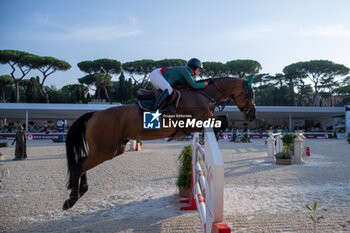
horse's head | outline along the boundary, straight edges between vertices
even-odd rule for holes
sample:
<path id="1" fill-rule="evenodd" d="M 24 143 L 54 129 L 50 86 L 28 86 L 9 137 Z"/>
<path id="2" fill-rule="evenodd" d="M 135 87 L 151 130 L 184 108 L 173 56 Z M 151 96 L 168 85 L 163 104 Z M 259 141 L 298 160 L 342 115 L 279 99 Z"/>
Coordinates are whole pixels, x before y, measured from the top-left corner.
<path id="1" fill-rule="evenodd" d="M 255 120 L 256 118 L 256 111 L 254 99 L 254 92 L 252 87 L 252 83 L 254 76 L 255 75 L 251 75 L 247 78 L 242 80 L 242 85 L 240 88 L 240 92 L 237 92 L 231 96 L 229 96 L 233 99 L 237 106 L 243 114 L 245 119 L 249 121 Z"/>

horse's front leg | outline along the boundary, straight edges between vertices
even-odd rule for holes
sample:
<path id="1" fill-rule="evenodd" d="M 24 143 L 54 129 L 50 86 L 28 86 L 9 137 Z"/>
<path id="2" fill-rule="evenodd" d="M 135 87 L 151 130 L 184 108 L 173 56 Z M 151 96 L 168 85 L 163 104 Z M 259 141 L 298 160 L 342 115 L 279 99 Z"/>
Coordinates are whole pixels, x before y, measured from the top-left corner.
<path id="1" fill-rule="evenodd" d="M 121 144 L 118 146 L 115 156 L 117 156 L 124 153 L 126 148 L 126 144 L 127 144 L 129 140 L 127 139 L 123 139 L 125 140 L 122 140 Z"/>

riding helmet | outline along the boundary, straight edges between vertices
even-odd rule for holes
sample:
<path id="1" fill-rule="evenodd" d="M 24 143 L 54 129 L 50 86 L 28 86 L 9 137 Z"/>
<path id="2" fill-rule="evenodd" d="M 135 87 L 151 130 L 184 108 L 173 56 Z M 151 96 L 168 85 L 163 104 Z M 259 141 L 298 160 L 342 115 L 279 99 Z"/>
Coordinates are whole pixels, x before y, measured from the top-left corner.
<path id="1" fill-rule="evenodd" d="M 193 69 L 194 70 L 199 67 L 202 69 L 203 69 L 203 65 L 201 61 L 199 59 L 195 58 L 191 58 L 187 63 L 187 66 Z"/>

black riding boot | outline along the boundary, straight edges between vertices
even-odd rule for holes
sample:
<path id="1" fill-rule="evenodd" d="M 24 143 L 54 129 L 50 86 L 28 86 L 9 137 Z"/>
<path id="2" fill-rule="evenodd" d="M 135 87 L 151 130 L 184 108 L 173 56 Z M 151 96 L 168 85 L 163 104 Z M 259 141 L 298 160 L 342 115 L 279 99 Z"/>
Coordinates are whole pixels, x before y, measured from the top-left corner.
<path id="1" fill-rule="evenodd" d="M 159 96 L 156 101 L 154 107 L 156 108 L 154 109 L 159 109 L 159 108 L 163 103 L 169 95 L 168 91 L 166 88 Z"/>

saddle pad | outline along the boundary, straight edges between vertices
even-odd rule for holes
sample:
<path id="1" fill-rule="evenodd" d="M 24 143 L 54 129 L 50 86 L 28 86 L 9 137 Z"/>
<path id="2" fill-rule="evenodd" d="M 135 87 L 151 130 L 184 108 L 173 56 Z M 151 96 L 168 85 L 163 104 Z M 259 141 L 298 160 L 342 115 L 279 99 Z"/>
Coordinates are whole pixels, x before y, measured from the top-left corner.
<path id="1" fill-rule="evenodd" d="M 145 100 L 140 100 L 140 98 L 137 102 L 140 108 L 144 111 L 154 111 L 158 110 L 154 108 L 155 100 L 156 102 L 155 98 L 151 99 Z M 176 109 L 178 108 L 179 102 L 181 98 L 181 94 L 180 91 L 176 90 L 173 91 L 176 91 L 176 95 L 177 95 L 176 99 L 172 104 L 172 106 Z M 161 112 L 170 111 L 166 104 L 162 109 L 160 109 Z"/>

